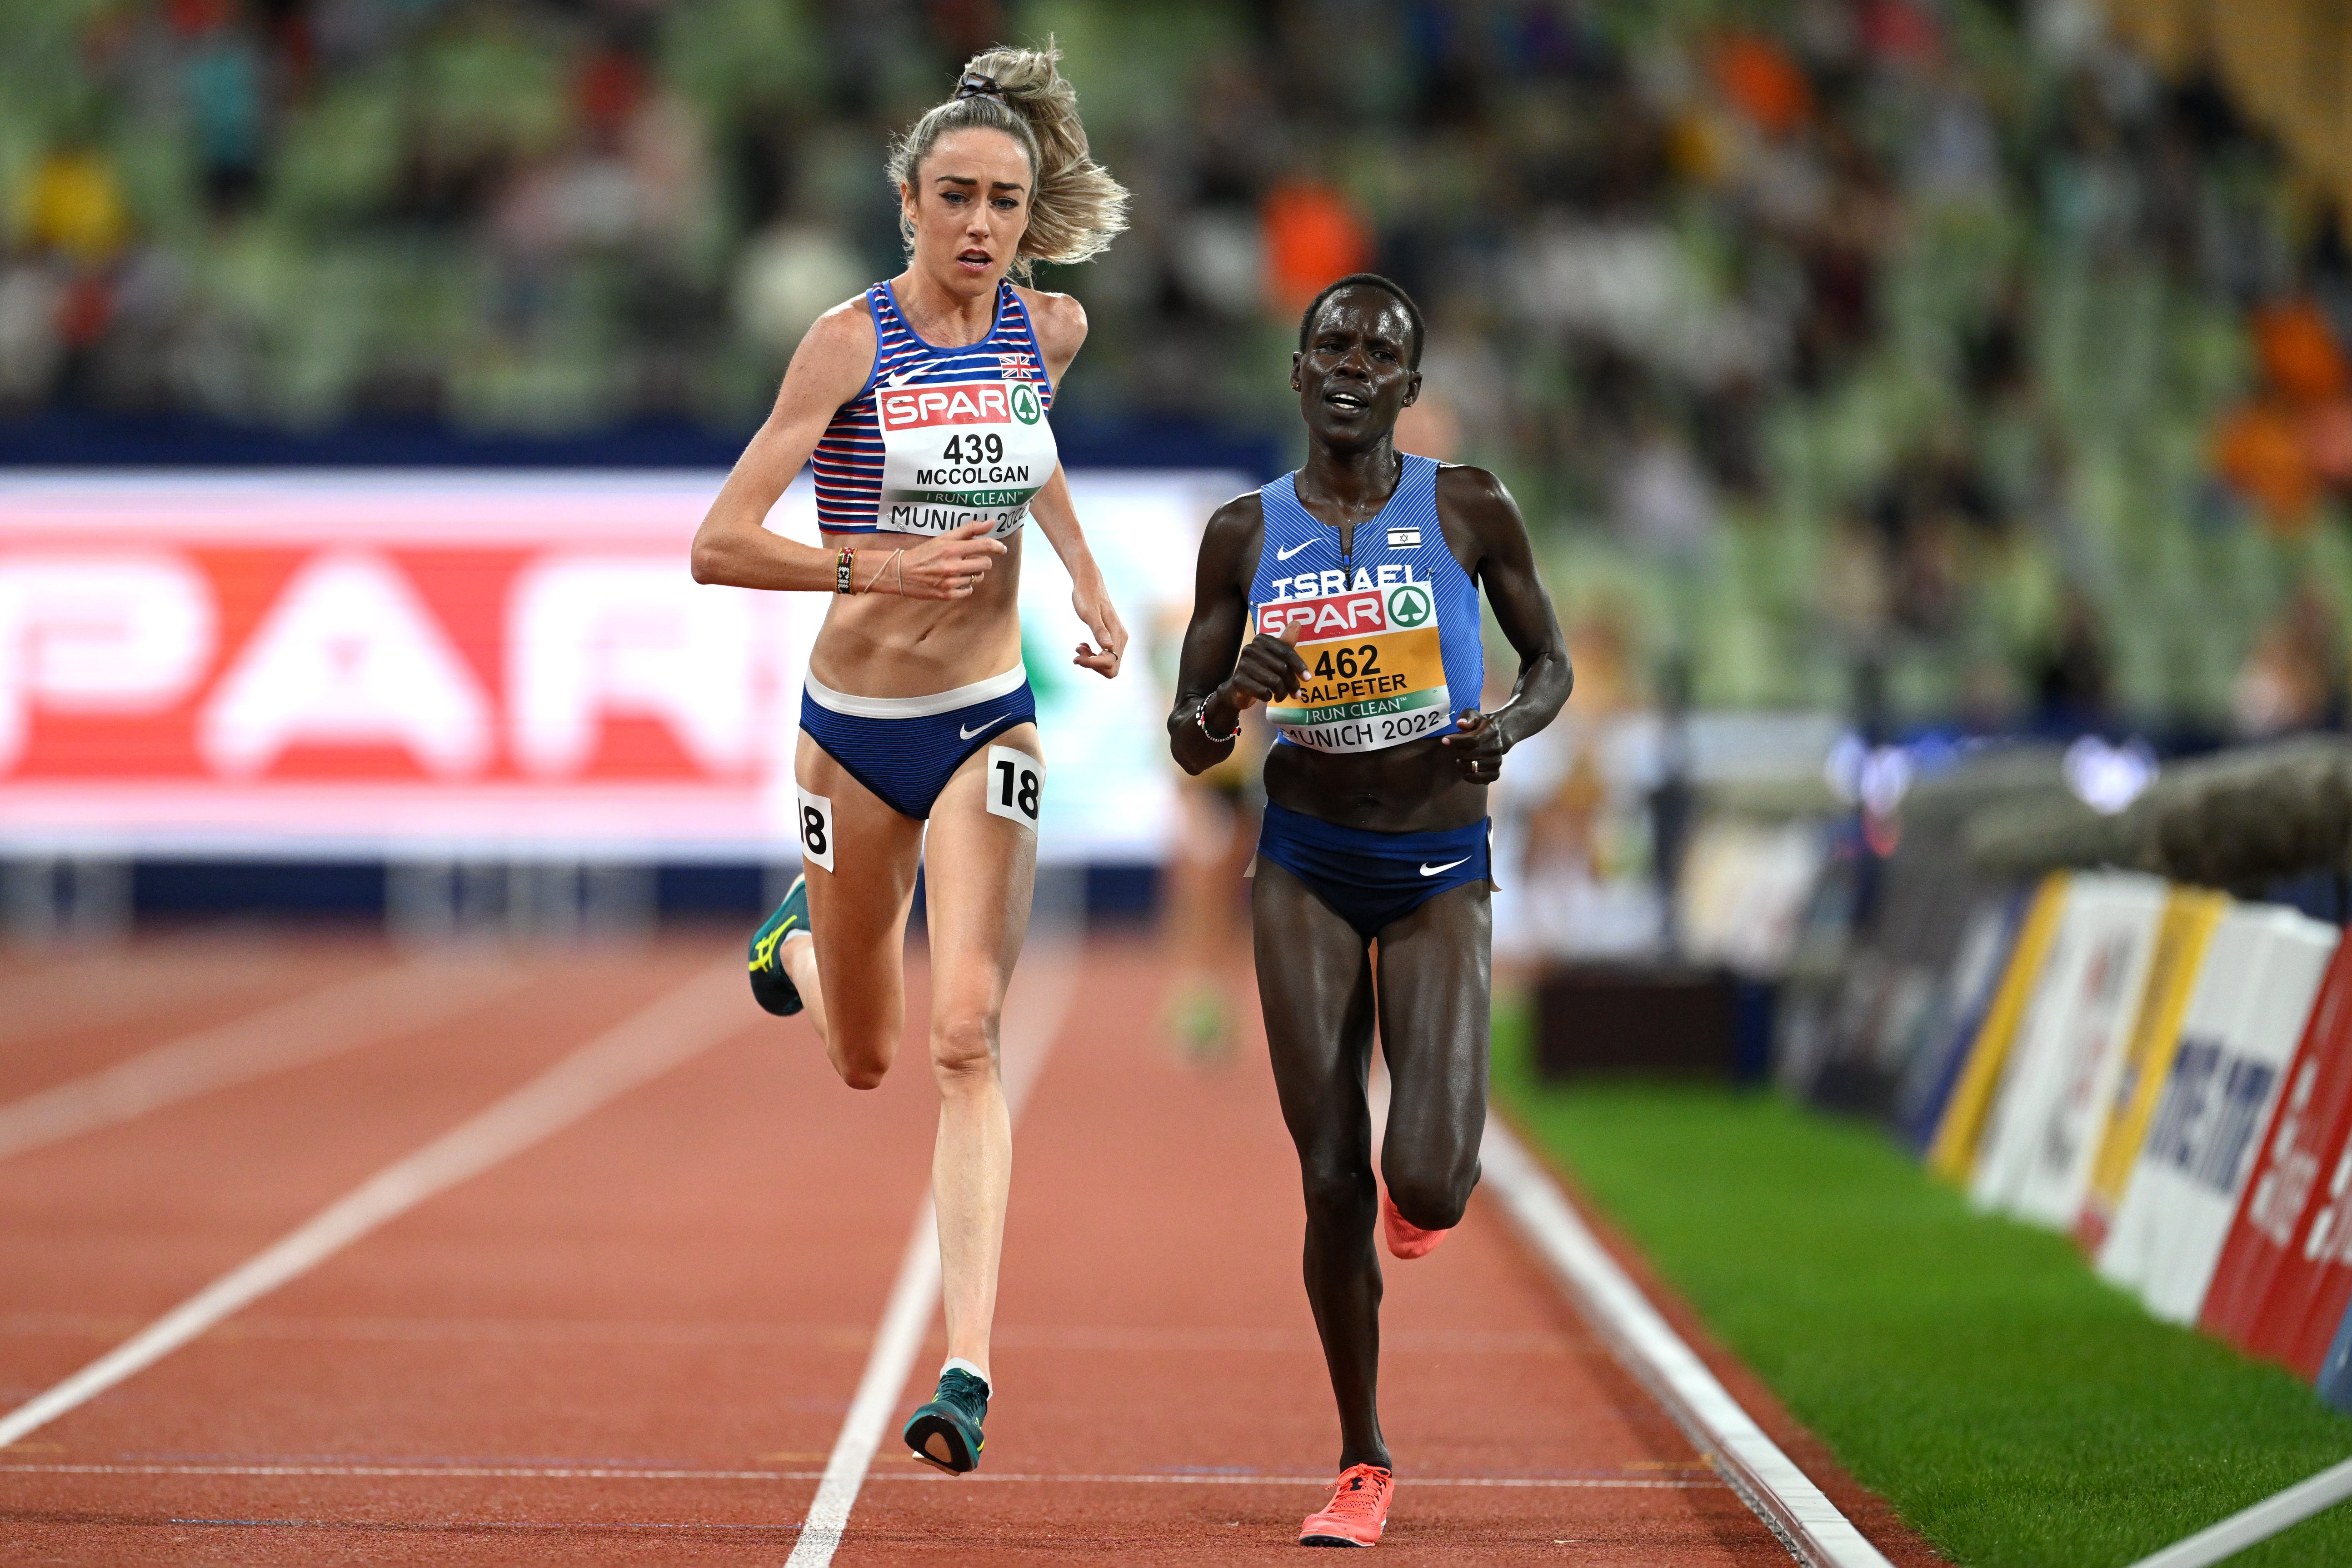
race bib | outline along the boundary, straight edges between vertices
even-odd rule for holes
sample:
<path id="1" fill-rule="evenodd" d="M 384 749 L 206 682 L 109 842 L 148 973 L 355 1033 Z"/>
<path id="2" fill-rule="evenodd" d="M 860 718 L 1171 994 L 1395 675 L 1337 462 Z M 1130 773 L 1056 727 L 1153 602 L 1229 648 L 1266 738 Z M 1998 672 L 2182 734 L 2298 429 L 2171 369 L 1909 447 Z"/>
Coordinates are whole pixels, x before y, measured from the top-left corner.
<path id="1" fill-rule="evenodd" d="M 830 799 L 797 789 L 798 830 L 803 859 L 831 872 L 835 870 L 833 814 Z"/>
<path id="2" fill-rule="evenodd" d="M 1452 724 L 1435 596 L 1427 582 L 1412 581 L 1310 598 L 1270 602 L 1255 607 L 1255 630 L 1276 636 L 1293 624 L 1303 627 L 1296 646 L 1307 668 L 1301 690 L 1268 706 L 1268 720 L 1291 742 L 1325 752 L 1367 752 L 1383 749 L 1448 728 Z"/>
<path id="3" fill-rule="evenodd" d="M 1025 520 L 1031 500 L 1051 477 L 1058 462 L 1057 451 L 1039 387 L 1028 381 L 1007 380 L 877 388 L 875 408 L 886 451 L 876 526 L 886 531 L 938 535 L 982 519 L 992 523 L 989 537 L 1000 538 L 1017 531 Z"/>
<path id="4" fill-rule="evenodd" d="M 989 784 L 986 803 L 987 810 L 1035 832 L 1038 826 L 1045 769 L 1042 761 L 1014 748 L 998 745 L 989 747 L 987 758 Z"/>

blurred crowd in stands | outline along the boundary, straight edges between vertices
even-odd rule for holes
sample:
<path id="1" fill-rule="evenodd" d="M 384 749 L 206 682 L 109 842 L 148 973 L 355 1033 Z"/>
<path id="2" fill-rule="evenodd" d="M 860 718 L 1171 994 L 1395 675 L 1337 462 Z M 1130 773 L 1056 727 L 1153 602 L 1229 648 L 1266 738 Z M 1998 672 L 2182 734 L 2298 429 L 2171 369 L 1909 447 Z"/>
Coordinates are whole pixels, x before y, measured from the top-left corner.
<path id="1" fill-rule="evenodd" d="M 1188 420 L 1292 436 L 1285 373 L 1298 303 L 1330 275 L 1376 266 L 1416 290 L 1429 318 L 1428 395 L 1409 441 L 1501 472 L 1535 524 L 1575 637 L 1583 721 L 1647 702 L 1662 668 L 1681 669 L 1696 704 L 1846 711 L 1870 730 L 2139 727 L 2179 737 L 2270 733 L 2342 720 L 2352 558 L 2341 510 L 2352 472 L 2352 263 L 2335 208 L 2206 73 L 2165 78 L 2112 37 L 2094 0 L 0 0 L 0 414 L 173 410 L 301 429 L 363 420 L 438 421 L 466 430 L 574 432 L 656 418 L 748 430 L 809 320 L 900 261 L 883 146 L 982 45 L 1057 36 L 1100 156 L 1136 191 L 1135 228 L 1101 261 L 1041 280 L 1080 295 L 1095 330 L 1062 405 L 1074 418 Z"/>

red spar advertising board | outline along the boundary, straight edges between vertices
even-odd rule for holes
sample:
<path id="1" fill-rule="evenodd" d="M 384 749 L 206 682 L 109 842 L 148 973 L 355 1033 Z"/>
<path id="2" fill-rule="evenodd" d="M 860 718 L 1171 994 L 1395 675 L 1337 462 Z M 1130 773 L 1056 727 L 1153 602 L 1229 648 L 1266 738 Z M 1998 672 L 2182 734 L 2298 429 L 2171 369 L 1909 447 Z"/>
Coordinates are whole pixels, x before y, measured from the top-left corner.
<path id="1" fill-rule="evenodd" d="M 2352 1124 L 2352 941 L 2337 946 L 2286 1078 L 2286 1086 L 2262 1145 L 2200 1312 L 2200 1327 L 2255 1354 L 2285 1360 L 2320 1281 L 2321 1268 L 2305 1255 L 2315 1213 L 2326 1205 L 2326 1182 Z"/>
<path id="2" fill-rule="evenodd" d="M 396 847 L 723 854 L 785 836 L 798 684 L 823 599 L 698 586 L 688 574 L 687 547 L 718 477 L 574 476 L 13 478 L 0 483 L 0 835 L 12 844 L 103 850 L 299 853 Z"/>

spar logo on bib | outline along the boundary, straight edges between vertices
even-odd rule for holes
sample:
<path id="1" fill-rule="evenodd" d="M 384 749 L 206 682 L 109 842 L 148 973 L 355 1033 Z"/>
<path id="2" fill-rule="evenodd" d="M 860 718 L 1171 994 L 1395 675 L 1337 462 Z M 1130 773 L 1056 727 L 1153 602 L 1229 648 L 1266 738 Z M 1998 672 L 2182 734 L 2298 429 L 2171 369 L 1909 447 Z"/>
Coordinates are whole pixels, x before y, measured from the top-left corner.
<path id="1" fill-rule="evenodd" d="M 1013 414 L 1023 425 L 1035 425 L 1044 415 L 1041 402 L 1034 389 L 1026 384 L 1013 384 L 1011 388 L 1010 401 Z"/>
<path id="2" fill-rule="evenodd" d="M 1006 387 L 994 382 L 884 391 L 877 398 L 877 416 L 885 433 L 952 425 L 1006 424 L 1017 416 L 1024 425 L 1034 425 L 1039 416 L 1034 391 L 1024 385 L 1014 385 L 1013 408 L 1009 413 Z M 1027 411 L 1021 411 L 1020 399 L 1027 398 Z"/>
<path id="3" fill-rule="evenodd" d="M 1387 607 L 1390 621 L 1400 628 L 1410 629 L 1425 624 L 1435 612 L 1429 590 L 1420 584 L 1408 583 L 1396 587 L 1389 593 Z"/>
<path id="4" fill-rule="evenodd" d="M 1258 631 L 1278 637 L 1287 626 L 1298 625 L 1302 629 L 1296 642 L 1311 643 L 1332 638 L 1381 634 L 1392 629 L 1381 593 L 1376 589 L 1312 599 L 1269 602 L 1258 606 Z M 1419 599 L 1423 620 L 1429 616 L 1426 594 Z M 1401 589 L 1391 592 L 1388 602 L 1392 602 Z"/>

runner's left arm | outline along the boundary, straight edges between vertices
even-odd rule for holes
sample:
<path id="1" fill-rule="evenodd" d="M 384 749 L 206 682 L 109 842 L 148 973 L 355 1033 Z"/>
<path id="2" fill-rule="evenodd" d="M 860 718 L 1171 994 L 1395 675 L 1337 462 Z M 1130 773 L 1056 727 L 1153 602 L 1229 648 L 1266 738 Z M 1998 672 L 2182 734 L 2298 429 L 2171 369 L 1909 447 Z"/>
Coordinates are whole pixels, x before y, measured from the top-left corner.
<path id="1" fill-rule="evenodd" d="M 1068 571 L 1073 583 L 1072 606 L 1095 638 L 1095 644 L 1078 643 L 1073 662 L 1110 679 L 1118 673 L 1129 637 L 1085 538 L 1071 499 L 1064 471 L 1057 466 L 1054 476 L 1031 501 L 1031 515 Z"/>
<path id="2" fill-rule="evenodd" d="M 1473 467 L 1448 467 L 1439 476 L 1438 504 L 1475 542 L 1480 552 L 1476 574 L 1504 634 L 1521 659 L 1511 699 L 1490 713 L 1472 712 L 1457 721 L 1457 733 L 1442 738 L 1464 779 L 1483 784 L 1495 781 L 1504 754 L 1516 743 L 1549 725 L 1565 703 L 1572 685 L 1572 669 L 1554 607 L 1538 574 L 1524 521 L 1507 489 L 1493 475 Z"/>
<path id="3" fill-rule="evenodd" d="M 1073 662 L 1109 679 L 1118 674 L 1129 636 L 1084 535 L 1069 491 L 1065 470 L 1057 464 L 1055 473 L 1031 501 L 1030 514 L 1057 554 L 1073 582 L 1073 608 L 1096 641 L 1077 643 Z M 1087 336 L 1087 323 L 1083 307 L 1071 296 L 1021 289 L 1052 385 L 1058 388 Z"/>

